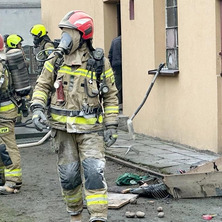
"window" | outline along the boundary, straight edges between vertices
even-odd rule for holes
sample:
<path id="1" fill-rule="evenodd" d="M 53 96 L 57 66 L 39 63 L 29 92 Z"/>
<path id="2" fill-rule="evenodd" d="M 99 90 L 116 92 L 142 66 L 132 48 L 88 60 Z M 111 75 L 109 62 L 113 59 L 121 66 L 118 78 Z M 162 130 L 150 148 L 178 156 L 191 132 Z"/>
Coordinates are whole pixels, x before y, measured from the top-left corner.
<path id="1" fill-rule="evenodd" d="M 134 0 L 129 0 L 129 10 L 130 16 L 130 20 L 134 20 Z"/>
<path id="2" fill-rule="evenodd" d="M 166 61 L 168 69 L 178 69 L 178 24 L 177 5 L 177 0 L 166 0 Z"/>

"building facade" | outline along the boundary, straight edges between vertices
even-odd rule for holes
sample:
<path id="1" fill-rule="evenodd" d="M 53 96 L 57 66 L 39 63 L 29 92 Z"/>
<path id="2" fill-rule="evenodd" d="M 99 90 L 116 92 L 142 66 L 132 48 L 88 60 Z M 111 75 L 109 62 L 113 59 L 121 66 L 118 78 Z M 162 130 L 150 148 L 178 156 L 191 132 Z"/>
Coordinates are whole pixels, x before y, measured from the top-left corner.
<path id="1" fill-rule="evenodd" d="M 204 150 L 209 150 L 218 153 L 222 152 L 222 87 L 221 66 L 221 58 L 219 54 L 221 50 L 221 0 L 194 0 L 108 0 L 41 0 L 42 12 L 42 22 L 48 27 L 50 35 L 54 38 L 59 38 L 61 33 L 57 25 L 64 15 L 71 10 L 82 10 L 93 16 L 95 25 L 94 46 L 104 48 L 107 56 L 113 38 L 121 34 L 122 38 L 123 90 L 123 114 L 131 116 L 135 111 L 142 101 L 151 82 L 155 71 L 150 71 L 157 68 L 161 62 L 166 63 L 166 67 L 158 78 L 146 102 L 133 121 L 135 131 L 154 137 Z"/>

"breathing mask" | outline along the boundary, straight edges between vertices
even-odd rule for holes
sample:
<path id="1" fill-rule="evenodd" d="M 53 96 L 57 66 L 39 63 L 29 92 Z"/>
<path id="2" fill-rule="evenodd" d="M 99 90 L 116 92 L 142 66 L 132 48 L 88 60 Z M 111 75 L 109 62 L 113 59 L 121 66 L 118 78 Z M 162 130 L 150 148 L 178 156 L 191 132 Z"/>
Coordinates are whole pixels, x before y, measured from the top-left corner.
<path id="1" fill-rule="evenodd" d="M 39 46 L 43 38 L 42 37 L 34 36 L 33 45 L 34 43 L 34 48 L 40 47 Z"/>
<path id="2" fill-rule="evenodd" d="M 44 62 L 48 60 L 52 59 L 52 57 L 45 59 L 40 59 L 40 54 L 41 56 L 43 52 L 50 50 L 50 51 L 54 51 L 55 56 L 63 57 L 64 55 L 68 55 L 70 52 L 72 48 L 73 44 L 72 38 L 71 37 L 67 32 L 63 32 L 61 38 L 60 42 L 57 48 L 52 50 L 53 49 L 49 49 L 41 50 L 36 56 L 37 61 Z"/>
<path id="3" fill-rule="evenodd" d="M 62 53 L 63 56 L 64 54 L 67 55 L 69 54 L 72 48 L 73 44 L 72 38 L 71 37 L 67 32 L 63 32 L 61 38 L 60 42 L 56 51 L 56 52 L 58 51 Z"/>

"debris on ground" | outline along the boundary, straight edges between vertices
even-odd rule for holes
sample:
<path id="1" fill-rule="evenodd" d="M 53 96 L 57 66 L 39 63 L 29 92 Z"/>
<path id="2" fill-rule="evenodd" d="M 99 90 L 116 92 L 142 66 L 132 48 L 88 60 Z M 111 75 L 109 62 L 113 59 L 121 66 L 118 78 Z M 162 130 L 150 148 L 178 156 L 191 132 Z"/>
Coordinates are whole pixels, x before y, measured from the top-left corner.
<path id="1" fill-rule="evenodd" d="M 168 189 L 164 183 L 161 183 L 157 184 L 152 184 L 150 185 L 144 184 L 141 186 L 137 188 L 131 188 L 130 193 L 137 194 L 139 194 L 139 196 L 151 197 L 157 199 L 164 199 L 168 197 L 169 197 Z"/>
<path id="2" fill-rule="evenodd" d="M 222 157 L 215 160 L 210 161 L 198 167 L 193 168 L 185 173 L 178 175 L 166 175 L 163 180 L 164 183 L 168 188 L 169 193 L 176 199 L 185 198 L 195 198 L 218 197 L 222 197 L 222 186 L 221 182 L 222 172 Z"/>
<path id="3" fill-rule="evenodd" d="M 157 210 L 158 212 L 162 212 L 163 210 L 163 208 L 162 207 L 158 207 Z"/>
<path id="4" fill-rule="evenodd" d="M 158 199 L 164 199 L 170 196 L 169 192 L 168 191 L 168 187 L 164 184 L 160 178 L 153 176 L 149 175 L 142 177 L 136 174 L 128 173 L 124 173 L 123 175 L 119 176 L 117 180 L 115 181 L 118 186 L 114 187 L 109 187 L 107 191 L 112 192 L 126 194 L 128 193 L 137 194 L 140 196 L 153 198 Z M 126 185 L 130 186 L 134 185 L 134 187 L 128 187 L 123 189 L 118 187 L 119 186 L 127 186 Z M 141 185 L 139 187 L 135 187 L 136 183 L 137 184 Z"/>
<path id="5" fill-rule="evenodd" d="M 130 204 L 137 204 L 137 199 L 135 198 L 131 199 L 130 200 Z"/>
<path id="6" fill-rule="evenodd" d="M 145 213 L 141 211 L 137 211 L 136 213 L 136 217 L 140 218 L 144 218 L 145 217 Z"/>
<path id="7" fill-rule="evenodd" d="M 127 211 L 125 214 L 126 217 L 129 218 L 134 218 L 136 214 L 134 213 L 136 212 Z"/>
<path id="8" fill-rule="evenodd" d="M 163 218 L 164 216 L 164 212 L 159 212 L 158 215 L 159 218 Z"/>
<path id="9" fill-rule="evenodd" d="M 145 213 L 141 211 L 134 212 L 128 211 L 126 211 L 125 216 L 128 218 L 133 218 L 137 217 L 138 218 L 144 218 L 145 217 Z"/>
<path id="10" fill-rule="evenodd" d="M 129 185 L 134 185 L 139 183 L 137 182 L 147 179 L 147 176 L 140 176 L 136 174 L 128 173 L 124 173 L 124 174 L 118 177 L 116 181 L 116 183 L 118 186 Z"/>
<path id="11" fill-rule="evenodd" d="M 205 215 L 204 215 L 201 217 L 205 220 L 209 220 L 213 219 L 216 215 L 212 215 L 207 214 Z"/>

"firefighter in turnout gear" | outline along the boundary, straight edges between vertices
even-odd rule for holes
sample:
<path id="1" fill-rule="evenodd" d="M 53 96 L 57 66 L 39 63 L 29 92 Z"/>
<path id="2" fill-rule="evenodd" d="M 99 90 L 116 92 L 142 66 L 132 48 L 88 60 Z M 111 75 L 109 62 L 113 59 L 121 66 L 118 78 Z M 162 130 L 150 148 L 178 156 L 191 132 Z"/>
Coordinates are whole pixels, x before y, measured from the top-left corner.
<path id="1" fill-rule="evenodd" d="M 22 65 L 23 63 L 25 67 L 21 66 L 19 69 L 21 70 L 18 72 L 23 72 L 24 70 L 26 74 L 27 73 L 29 65 L 29 61 L 27 60 L 24 52 L 22 48 L 22 45 L 23 39 L 20 35 L 16 34 L 10 34 L 12 35 L 8 35 L 6 39 L 6 53 L 9 55 L 14 53 L 18 53 L 18 54 L 15 59 L 16 60 L 18 59 L 25 62 L 24 64 L 22 61 Z M 18 108 L 18 114 L 16 120 L 16 124 L 20 124 L 22 121 L 22 114 L 24 118 L 25 116 L 26 118 L 29 114 L 29 111 L 27 106 L 26 103 L 26 99 L 24 96 L 18 103 L 19 107 Z M 12 58 L 13 61 L 12 61 L 14 65 L 14 58 Z M 28 77 L 25 73 L 24 77 Z M 21 75 L 19 73 L 20 79 L 21 77 Z M 27 78 L 25 81 L 29 81 Z M 28 83 L 28 88 L 30 87 Z M 28 95 L 29 93 L 25 94 Z M 17 81 L 17 79 L 14 80 Z M 30 91 L 30 89 L 27 90 Z"/>
<path id="2" fill-rule="evenodd" d="M 54 44 L 49 37 L 47 32 L 45 26 L 41 24 L 35 24 L 30 30 L 31 35 L 33 36 L 34 52 L 35 56 L 38 52 L 42 51 L 41 55 L 39 56 L 41 60 L 47 59 L 50 54 L 51 54 L 55 47 L 54 48 Z M 37 63 L 37 67 L 36 74 L 40 74 L 42 70 L 44 63 L 45 62 L 38 61 Z"/>
<path id="3" fill-rule="evenodd" d="M 107 193 L 107 185 L 104 177 L 105 157 L 104 150 L 106 146 L 110 146 L 117 140 L 118 112 L 119 114 L 118 105 L 117 91 L 113 72 L 108 59 L 104 57 L 102 48 L 94 49 L 92 45 L 93 31 L 93 19 L 87 14 L 81 11 L 71 11 L 62 19 L 59 25 L 62 31 L 61 41 L 56 51 L 50 55 L 51 59 L 45 62 L 43 70 L 37 81 L 34 91 L 32 99 L 31 109 L 33 113 L 33 122 L 38 130 L 42 130 L 47 123 L 45 114 L 44 113 L 48 95 L 52 90 L 52 97 L 49 109 L 50 113 L 49 120 L 52 130 L 52 136 L 55 140 L 58 154 L 58 168 L 63 196 L 67 206 L 67 210 L 71 217 L 71 221 L 81 221 L 81 213 L 83 209 L 83 204 L 82 193 L 84 192 L 87 208 L 90 215 L 90 222 L 101 221 L 107 221 L 108 202 Z"/>
<path id="4" fill-rule="evenodd" d="M 20 153 L 16 143 L 14 127 L 15 125 L 15 121 L 17 117 L 18 109 L 15 98 L 13 98 L 16 93 L 13 87 L 14 83 L 11 74 L 8 69 L 6 63 L 6 56 L 4 52 L 4 40 L 0 34 L 0 194 L 10 194 L 18 192 L 22 184 L 22 177 L 21 162 Z"/>

